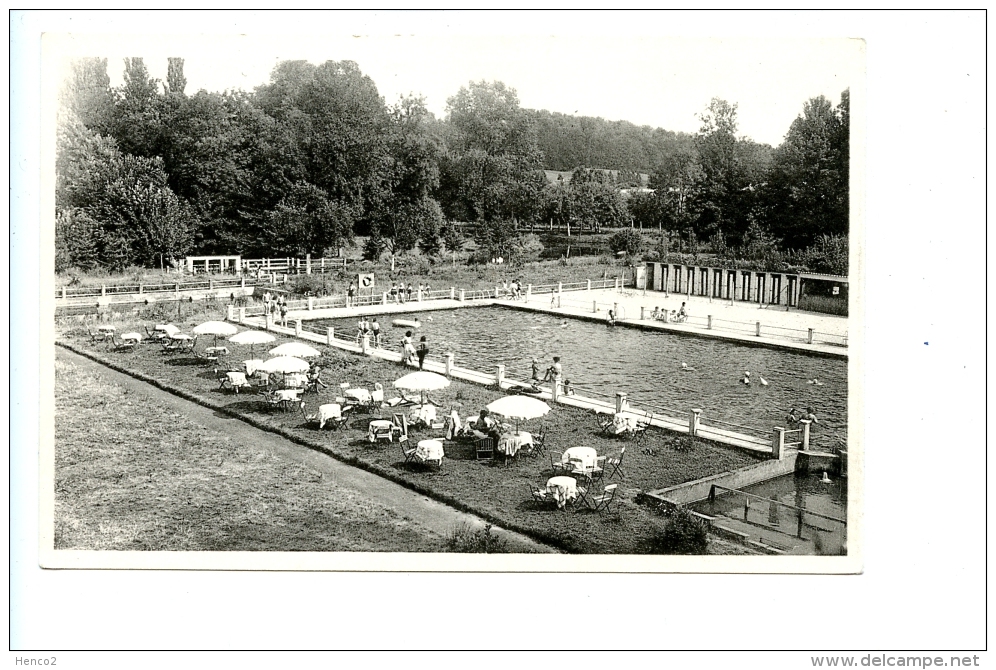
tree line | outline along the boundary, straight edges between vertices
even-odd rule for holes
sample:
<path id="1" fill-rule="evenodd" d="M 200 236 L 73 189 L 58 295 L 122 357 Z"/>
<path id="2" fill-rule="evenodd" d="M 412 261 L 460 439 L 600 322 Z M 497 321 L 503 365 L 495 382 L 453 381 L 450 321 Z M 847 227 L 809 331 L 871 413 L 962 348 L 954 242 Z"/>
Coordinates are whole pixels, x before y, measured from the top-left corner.
<path id="1" fill-rule="evenodd" d="M 408 96 L 389 106 L 354 61 L 283 61 L 273 69 L 269 82 L 251 91 L 187 92 L 182 58 L 169 58 L 166 82 L 151 77 L 142 58 L 125 59 L 123 85 L 111 88 L 105 58 L 77 59 L 62 92 L 57 136 L 56 269 L 166 265 L 188 253 L 260 256 L 325 255 L 365 237 L 363 255 L 371 259 L 418 250 L 428 256 L 463 248 L 464 238 L 453 222 L 475 221 L 475 238 L 483 256 L 513 258 L 523 252 L 522 224 L 553 221 L 585 228 L 637 225 L 711 241 L 715 248 L 735 248 L 763 238 L 778 247 L 798 249 L 846 236 L 848 228 L 849 107 L 847 90 L 836 108 L 824 96 L 807 101 L 779 148 L 758 144 L 737 134 L 736 105 L 715 98 L 701 115 L 701 130 L 695 135 L 521 108 L 515 90 L 500 82 L 470 82 L 447 101 L 447 115 L 437 120 L 420 97 Z M 649 173 L 651 191 L 638 189 L 627 199 L 619 187 L 641 187 L 639 172 Z M 549 180 L 543 169 L 572 171 L 568 179 Z"/>

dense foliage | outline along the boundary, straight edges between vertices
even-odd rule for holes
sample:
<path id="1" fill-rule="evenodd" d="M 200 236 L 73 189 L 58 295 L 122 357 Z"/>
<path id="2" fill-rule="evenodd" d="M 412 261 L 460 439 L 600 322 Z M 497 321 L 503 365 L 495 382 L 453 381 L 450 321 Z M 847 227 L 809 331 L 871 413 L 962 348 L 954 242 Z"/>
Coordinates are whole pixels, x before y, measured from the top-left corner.
<path id="1" fill-rule="evenodd" d="M 363 235 L 366 259 L 419 251 L 428 259 L 463 248 L 465 240 L 453 222 L 473 222 L 479 258 L 525 258 L 535 254 L 535 245 L 522 238 L 522 224 L 551 223 L 575 231 L 639 227 L 659 230 L 662 241 L 647 240 L 647 252 L 661 256 L 676 250 L 698 254 L 701 239 L 719 257 L 778 265 L 806 261 L 817 271 L 847 273 L 849 96 L 846 90 L 836 108 L 823 97 L 808 100 L 780 146 L 774 149 L 737 135 L 737 105 L 714 98 L 700 116 L 701 129 L 695 136 L 616 121 L 522 109 L 515 90 L 500 82 L 471 82 L 448 100 L 446 119 L 435 119 L 419 97 L 406 97 L 389 106 L 355 62 L 282 61 L 274 68 L 269 82 L 252 91 L 188 92 L 183 59 L 169 58 L 167 81 L 153 80 L 141 58 L 126 58 L 123 85 L 111 88 L 106 59 L 86 58 L 77 60 L 62 92 L 57 145 L 56 241 L 57 269 L 118 269 L 132 265 L 165 266 L 188 253 L 240 253 L 247 256 L 334 255 Z M 635 255 L 634 236 L 622 236 L 614 246 Z"/>

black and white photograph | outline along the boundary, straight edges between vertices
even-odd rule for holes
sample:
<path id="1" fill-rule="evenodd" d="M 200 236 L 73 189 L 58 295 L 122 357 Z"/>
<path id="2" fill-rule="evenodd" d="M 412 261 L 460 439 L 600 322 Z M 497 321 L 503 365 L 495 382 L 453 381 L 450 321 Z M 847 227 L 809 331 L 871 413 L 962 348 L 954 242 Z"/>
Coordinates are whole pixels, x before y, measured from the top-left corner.
<path id="1" fill-rule="evenodd" d="M 865 390 L 880 391 L 886 368 L 867 348 L 883 302 L 869 299 L 869 271 L 907 273 L 893 299 L 912 302 L 925 330 L 949 312 L 929 291 L 917 296 L 920 269 L 939 267 L 910 255 L 897 263 L 873 262 L 884 229 L 896 254 L 925 230 L 867 207 L 873 143 L 868 109 L 881 88 L 869 75 L 872 44 L 860 30 L 767 30 L 779 13 L 715 13 L 716 18 L 753 20 L 753 30 L 669 29 L 670 12 L 251 12 L 177 12 L 147 12 L 167 23 L 135 29 L 135 12 L 81 13 L 89 22 L 40 34 L 39 328 L 40 332 L 37 566 L 50 573 L 211 573 L 331 575 L 464 577 L 479 583 L 544 574 L 578 586 L 600 574 L 642 579 L 777 579 L 791 574 L 798 603 L 836 598 L 824 579 L 859 580 L 898 512 L 869 518 L 866 492 L 887 480 L 907 491 L 890 502 L 927 512 L 903 512 L 929 538 L 944 502 L 924 479 L 901 476 L 902 468 L 955 452 L 954 440 L 892 441 L 889 430 L 915 430 L 917 419 L 897 405 L 870 413 Z M 925 392 L 941 399 L 952 387 L 931 377 L 939 339 L 916 327 L 890 326 Z M 705 586 L 695 611 L 734 604 Z M 557 610 L 598 602 L 572 588 Z M 865 470 L 870 449 L 898 470 Z M 531 608 L 555 591 L 540 591 L 518 604 Z M 766 620 L 740 601 L 752 626 Z M 895 394 L 915 391 L 897 375 Z M 834 12 L 795 16 L 804 23 Z"/>
<path id="2" fill-rule="evenodd" d="M 779 558 L 856 556 L 848 531 L 860 445 L 849 430 L 852 85 L 861 83 L 864 45 L 860 40 L 570 39 L 369 37 L 298 44 L 289 57 L 280 44 L 248 36 L 223 39 L 209 51 L 166 39 L 123 58 L 102 54 L 90 40 L 51 35 L 57 70 L 54 204 L 55 406 L 52 562 L 63 552 L 348 552 L 371 565 L 384 565 L 362 553 L 595 555 L 614 569 L 669 570 L 656 556 L 770 556 L 765 569 L 779 571 Z M 587 93 L 562 82 L 564 53 L 579 54 L 569 81 L 585 71 Z M 856 570 L 854 560 L 818 563 L 822 571 Z M 703 570 L 738 568 L 728 562 L 699 564 Z M 639 52 L 640 67 L 616 67 Z M 647 557 L 639 562 L 614 562 L 617 555 Z"/>

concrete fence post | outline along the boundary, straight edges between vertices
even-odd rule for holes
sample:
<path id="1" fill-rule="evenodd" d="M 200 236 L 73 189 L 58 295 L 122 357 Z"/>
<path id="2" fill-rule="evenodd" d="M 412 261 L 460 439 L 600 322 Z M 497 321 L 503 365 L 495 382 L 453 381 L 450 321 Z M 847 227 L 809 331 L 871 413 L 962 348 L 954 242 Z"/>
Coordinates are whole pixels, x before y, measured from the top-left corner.
<path id="1" fill-rule="evenodd" d="M 245 277 L 243 276 L 241 276 L 240 284 L 242 289 L 245 289 Z"/>
<path id="2" fill-rule="evenodd" d="M 762 336 L 761 335 L 761 323 L 762 322 L 758 321 L 756 322 L 755 335 L 758 337 Z"/>
<path id="3" fill-rule="evenodd" d="M 423 290 L 420 286 L 417 291 L 417 302 L 422 302 L 423 300 Z"/>
<path id="4" fill-rule="evenodd" d="M 265 330 L 273 330 L 273 318 L 272 314 L 267 313 L 265 316 L 265 320 L 264 325 Z"/>
<path id="5" fill-rule="evenodd" d="M 106 287 L 105 285 L 101 285 L 101 291 L 100 295 L 103 296 L 101 297 L 106 296 Z M 177 293 L 179 293 L 179 284 L 177 284 L 177 288 L 176 289 Z"/>
<path id="6" fill-rule="evenodd" d="M 65 286 L 61 287 L 61 297 L 64 299 L 66 299 L 67 295 L 67 291 Z"/>
<path id="7" fill-rule="evenodd" d="M 689 413 L 689 436 L 696 436 L 699 428 L 700 418 L 702 410 L 700 409 L 692 409 Z"/>
<path id="8" fill-rule="evenodd" d="M 552 386 L 552 402 L 559 402 L 560 397 L 561 393 L 561 383 L 559 380 L 555 380 Z"/>
<path id="9" fill-rule="evenodd" d="M 369 335 L 365 333 L 361 339 L 361 352 L 366 355 L 369 355 L 370 349 Z"/>
<path id="10" fill-rule="evenodd" d="M 308 253 L 305 260 L 306 266 L 306 274 L 310 275 L 311 273 L 312 275 L 311 262 L 311 257 L 310 253 Z"/>
<path id="11" fill-rule="evenodd" d="M 455 299 L 455 288 L 453 287 L 451 287 L 450 292 L 450 298 L 451 300 Z"/>
<path id="12" fill-rule="evenodd" d="M 143 284 L 140 283 L 138 292 L 140 295 L 144 293 L 144 288 Z"/>
<path id="13" fill-rule="evenodd" d="M 238 322 L 240 323 L 244 323 L 245 321 L 246 308 L 244 307 L 239 307 L 238 316 Z"/>
<path id="14" fill-rule="evenodd" d="M 781 427 L 776 427 L 773 429 L 772 450 L 772 458 L 779 460 L 783 458 L 785 441 L 785 429 Z"/>
<path id="15" fill-rule="evenodd" d="M 707 315 L 707 329 L 712 329 L 712 322 L 713 318 L 712 315 Z"/>
<path id="16" fill-rule="evenodd" d="M 499 390 L 501 389 L 504 381 L 505 373 L 505 367 L 502 363 L 496 366 L 495 379 L 495 383 Z"/>
<path id="17" fill-rule="evenodd" d="M 808 451 L 809 449 L 810 436 L 811 420 L 804 419 L 799 422 L 802 426 L 802 441 L 801 450 Z"/>
<path id="18" fill-rule="evenodd" d="M 586 281 L 586 291 L 590 293 L 591 291 L 591 280 L 589 279 L 587 280 Z"/>
<path id="19" fill-rule="evenodd" d="M 382 295 L 381 304 L 383 305 L 387 305 L 388 301 L 388 293 L 383 291 Z"/>
<path id="20" fill-rule="evenodd" d="M 465 299 L 465 289 L 460 289 L 459 296 L 459 301 L 464 303 Z"/>
<path id="21" fill-rule="evenodd" d="M 616 392 L 616 407 L 615 409 L 616 413 L 621 413 L 627 410 L 628 404 L 628 394 L 625 392 Z"/>
<path id="22" fill-rule="evenodd" d="M 557 293 L 559 294 L 563 292 L 563 284 L 562 282 L 558 282 L 557 289 Z"/>
<path id="23" fill-rule="evenodd" d="M 214 290 L 214 280 L 211 278 L 209 278 L 209 290 Z"/>
<path id="24" fill-rule="evenodd" d="M 234 305 L 230 304 L 227 307 L 227 321 L 235 321 Z"/>
<path id="25" fill-rule="evenodd" d="M 303 329 L 302 325 L 302 321 L 303 320 L 299 319 L 294 322 L 294 328 L 295 336 L 300 337 L 302 333 Z"/>
<path id="26" fill-rule="evenodd" d="M 309 311 L 313 311 L 314 309 L 314 299 L 311 295 L 307 299 L 307 310 Z"/>
<path id="27" fill-rule="evenodd" d="M 454 364 L 454 354 L 451 352 L 446 352 L 445 355 L 445 372 L 446 376 L 452 376 Z"/>
<path id="28" fill-rule="evenodd" d="M 617 302 L 613 303 L 613 313 L 616 319 L 620 318 L 619 317 L 619 307 Z"/>
<path id="29" fill-rule="evenodd" d="M 814 336 L 814 329 L 809 327 L 808 331 L 807 340 L 808 344 L 813 344 Z"/>
<path id="30" fill-rule="evenodd" d="M 597 301 L 592 300 L 592 313 L 597 313 L 598 310 L 597 305 Z"/>
<path id="31" fill-rule="evenodd" d="M 334 327 L 329 326 L 327 329 L 327 345 L 330 346 L 333 344 L 334 336 Z"/>
<path id="32" fill-rule="evenodd" d="M 527 284 L 525 296 L 525 301 L 527 302 L 530 300 L 532 291 L 532 286 L 531 284 Z"/>
<path id="33" fill-rule="evenodd" d="M 645 320 L 645 306 L 641 306 L 640 309 L 640 321 Z"/>

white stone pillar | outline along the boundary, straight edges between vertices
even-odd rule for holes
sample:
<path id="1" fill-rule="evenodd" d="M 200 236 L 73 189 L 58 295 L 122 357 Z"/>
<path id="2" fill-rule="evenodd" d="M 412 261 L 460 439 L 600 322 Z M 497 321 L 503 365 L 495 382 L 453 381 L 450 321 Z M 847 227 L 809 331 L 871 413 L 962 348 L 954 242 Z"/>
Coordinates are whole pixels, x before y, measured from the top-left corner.
<path id="1" fill-rule="evenodd" d="M 586 281 L 586 291 L 590 293 L 591 291 L 591 280 L 589 279 L 587 280 Z"/>
<path id="2" fill-rule="evenodd" d="M 233 304 L 229 304 L 227 307 L 227 321 L 235 321 L 235 309 Z"/>
<path id="3" fill-rule="evenodd" d="M 784 455 L 785 437 L 784 439 L 785 429 L 780 427 L 775 427 L 773 431 L 772 448 L 772 458 L 780 460 Z"/>
<path id="4" fill-rule="evenodd" d="M 621 413 L 625 411 L 628 407 L 628 394 L 625 392 L 616 392 L 616 413 Z"/>
<path id="5" fill-rule="evenodd" d="M 459 296 L 459 301 L 464 303 L 465 299 L 465 289 L 460 289 Z"/>
<path id="6" fill-rule="evenodd" d="M 761 323 L 762 322 L 758 321 L 756 322 L 755 335 L 758 337 L 762 336 L 761 335 Z"/>
<path id="7" fill-rule="evenodd" d="M 451 300 L 455 299 L 455 287 L 451 287 L 450 292 L 450 298 Z"/>
<path id="8" fill-rule="evenodd" d="M 238 310 L 238 321 L 239 323 L 243 323 L 245 322 L 245 318 L 246 308 L 244 307 L 239 307 Z"/>
<path id="9" fill-rule="evenodd" d="M 314 307 L 314 299 L 311 295 L 307 299 L 307 310 L 309 311 L 313 311 Z"/>
<path id="10" fill-rule="evenodd" d="M 712 315 L 707 315 L 707 329 L 712 329 L 712 322 L 713 318 Z"/>
<path id="11" fill-rule="evenodd" d="M 505 373 L 505 367 L 502 363 L 496 366 L 495 379 L 495 383 L 498 389 L 500 390 L 504 381 Z"/>
<path id="12" fill-rule="evenodd" d="M 527 302 L 530 300 L 532 291 L 532 286 L 531 284 L 527 284 L 525 296 L 525 302 Z"/>
<path id="13" fill-rule="evenodd" d="M 370 348 L 369 335 L 365 333 L 361 339 L 361 352 L 364 354 L 370 354 Z"/>
<path id="14" fill-rule="evenodd" d="M 689 436 L 696 436 L 699 426 L 702 409 L 692 409 L 689 413 Z"/>
<path id="15" fill-rule="evenodd" d="M 264 326 L 266 330 L 273 330 L 273 318 L 272 314 L 268 313 L 265 316 L 265 326 Z"/>
<path id="16" fill-rule="evenodd" d="M 451 376 L 453 372 L 454 362 L 454 354 L 451 352 L 447 352 L 445 355 L 445 372 L 446 376 Z"/>
<path id="17" fill-rule="evenodd" d="M 813 344 L 814 338 L 814 329 L 809 327 L 808 331 L 807 340 L 808 344 Z"/>
<path id="18" fill-rule="evenodd" d="M 799 421 L 802 427 L 802 441 L 801 450 L 809 450 L 810 435 L 811 425 L 811 420 L 804 419 Z"/>
<path id="19" fill-rule="evenodd" d="M 592 300 L 592 313 L 597 313 L 598 309 L 597 308 L 597 301 Z"/>
<path id="20" fill-rule="evenodd" d="M 331 346 L 333 344 L 334 336 L 334 327 L 330 326 L 327 329 L 327 345 Z"/>
<path id="21" fill-rule="evenodd" d="M 640 309 L 640 321 L 645 320 L 645 306 L 641 306 Z"/>
<path id="22" fill-rule="evenodd" d="M 302 333 L 303 328 L 302 327 L 302 321 L 303 320 L 299 319 L 294 322 L 295 324 L 294 326 L 295 336 L 300 337 Z"/>

